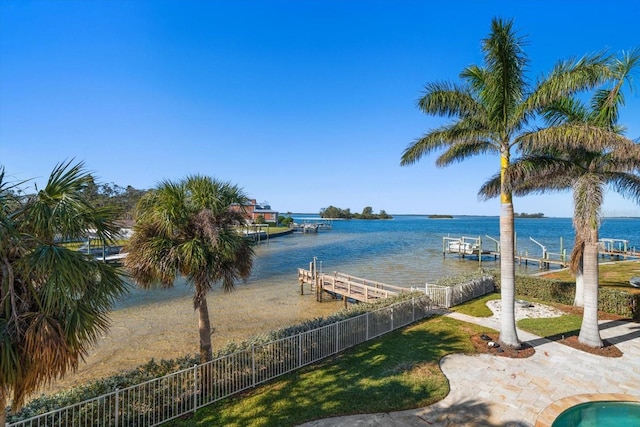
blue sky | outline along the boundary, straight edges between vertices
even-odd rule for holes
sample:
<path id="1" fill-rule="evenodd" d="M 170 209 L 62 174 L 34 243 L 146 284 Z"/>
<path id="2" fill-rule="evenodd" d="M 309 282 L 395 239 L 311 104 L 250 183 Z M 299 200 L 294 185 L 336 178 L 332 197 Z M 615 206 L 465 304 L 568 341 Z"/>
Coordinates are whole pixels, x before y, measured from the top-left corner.
<path id="1" fill-rule="evenodd" d="M 481 62 L 480 42 L 488 33 L 492 17 L 513 18 L 520 34 L 526 36 L 531 80 L 548 71 L 556 61 L 608 49 L 612 53 L 640 46 L 640 9 L 634 1 L 382 1 L 176 1 L 74 0 L 22 1 L 0 0 L 0 160 L 11 180 L 33 179 L 40 187 L 56 163 L 72 158 L 83 160 L 101 181 L 149 189 L 163 179 L 178 179 L 190 174 L 205 174 L 240 185 L 248 195 L 282 212 L 315 212 L 330 205 L 359 212 L 366 206 L 392 213 L 424 213 L 499 215 L 499 200 L 478 201 L 477 190 L 497 169 L 500 160 L 491 155 L 445 168 L 435 167 L 435 156 L 427 156 L 414 166 L 400 167 L 400 156 L 408 144 L 443 120 L 424 115 L 415 106 L 426 83 L 443 80 L 456 81 L 463 67 Z M 515 212 L 542 212 L 549 216 L 570 216 L 572 211 L 570 193 L 514 199 Z M 640 137 L 640 87 L 635 85 L 620 119 L 633 139 Z M 608 192 L 603 209 L 605 215 L 640 215 L 640 206 Z"/>

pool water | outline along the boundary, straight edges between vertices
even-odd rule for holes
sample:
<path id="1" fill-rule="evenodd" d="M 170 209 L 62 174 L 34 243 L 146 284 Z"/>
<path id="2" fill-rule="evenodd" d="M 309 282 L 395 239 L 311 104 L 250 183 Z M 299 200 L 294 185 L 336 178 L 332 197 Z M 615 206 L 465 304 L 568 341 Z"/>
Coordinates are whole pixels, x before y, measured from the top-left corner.
<path id="1" fill-rule="evenodd" d="M 600 402 L 588 402 L 571 407 L 560 414 L 553 423 L 551 427 L 636 427 L 640 427 L 640 403 L 632 402 L 608 401 Z"/>

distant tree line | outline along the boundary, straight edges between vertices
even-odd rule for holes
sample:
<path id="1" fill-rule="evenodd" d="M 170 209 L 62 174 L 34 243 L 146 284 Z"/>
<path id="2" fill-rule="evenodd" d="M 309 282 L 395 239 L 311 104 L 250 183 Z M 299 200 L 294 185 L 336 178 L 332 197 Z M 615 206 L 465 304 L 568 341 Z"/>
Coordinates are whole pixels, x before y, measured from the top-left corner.
<path id="1" fill-rule="evenodd" d="M 79 195 L 90 204 L 96 208 L 113 208 L 116 220 L 133 219 L 136 206 L 138 202 L 149 190 L 143 190 L 137 189 L 129 185 L 126 187 L 122 187 L 114 183 L 96 183 L 95 178 L 90 174 L 85 176 L 79 190 Z M 16 199 L 25 198 L 31 198 L 37 196 L 15 186 L 12 188 L 4 188 L 5 194 L 13 195 Z"/>
<path id="2" fill-rule="evenodd" d="M 525 213 L 515 213 L 514 216 L 516 218 L 544 218 L 544 214 L 542 213 L 531 213 L 533 214 Z"/>
<path id="3" fill-rule="evenodd" d="M 350 208 L 344 209 L 338 208 L 331 205 L 328 207 L 320 210 L 320 218 L 331 218 L 354 219 L 392 219 L 391 215 L 387 214 L 385 210 L 380 210 L 379 214 L 374 214 L 372 207 L 368 206 L 363 209 L 362 213 L 351 213 Z"/>
<path id="4" fill-rule="evenodd" d="M 143 190 L 137 189 L 129 185 L 126 187 L 122 187 L 116 184 L 112 183 L 97 184 L 92 176 L 89 176 L 87 183 L 82 191 L 85 199 L 95 207 L 112 206 L 117 209 L 117 215 L 118 219 L 133 219 L 135 208 L 138 202 L 149 190 Z"/>

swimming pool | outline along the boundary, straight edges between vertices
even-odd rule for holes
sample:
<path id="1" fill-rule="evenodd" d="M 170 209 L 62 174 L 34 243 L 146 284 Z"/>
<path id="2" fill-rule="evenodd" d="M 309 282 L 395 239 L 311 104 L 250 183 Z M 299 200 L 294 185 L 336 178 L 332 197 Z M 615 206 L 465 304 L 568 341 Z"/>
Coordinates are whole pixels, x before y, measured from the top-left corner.
<path id="1" fill-rule="evenodd" d="M 636 402 L 606 401 L 596 401 L 578 404 L 567 409 L 558 416 L 553 423 L 552 427 L 596 427 L 640 426 L 640 403 Z"/>

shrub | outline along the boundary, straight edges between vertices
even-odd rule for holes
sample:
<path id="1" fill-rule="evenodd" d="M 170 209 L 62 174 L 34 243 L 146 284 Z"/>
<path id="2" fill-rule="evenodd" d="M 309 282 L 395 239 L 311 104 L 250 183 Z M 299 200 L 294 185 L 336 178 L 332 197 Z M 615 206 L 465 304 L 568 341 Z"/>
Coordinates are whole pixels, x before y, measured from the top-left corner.
<path id="1" fill-rule="evenodd" d="M 574 301 L 575 291 L 575 283 L 548 279 L 535 276 L 516 275 L 516 294 L 525 297 L 536 298 L 545 301 L 568 305 L 572 305 Z M 640 294 L 633 294 L 629 292 L 603 287 L 599 288 L 599 302 L 598 307 L 600 311 L 617 315 L 640 321 Z M 500 279 L 499 274 L 495 274 L 496 280 L 496 287 L 500 289 Z"/>

